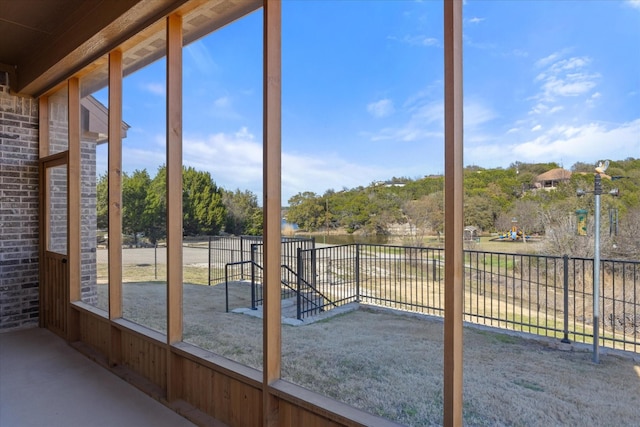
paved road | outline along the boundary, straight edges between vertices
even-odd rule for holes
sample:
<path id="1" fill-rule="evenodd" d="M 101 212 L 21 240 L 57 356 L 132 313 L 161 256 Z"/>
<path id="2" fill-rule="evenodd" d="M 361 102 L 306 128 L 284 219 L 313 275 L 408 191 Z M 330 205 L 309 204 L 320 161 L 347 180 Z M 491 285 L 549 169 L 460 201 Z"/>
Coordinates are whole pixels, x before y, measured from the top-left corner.
<path id="1" fill-rule="evenodd" d="M 152 248 L 123 248 L 122 253 L 122 261 L 123 265 L 154 264 L 157 255 L 157 264 L 166 264 L 166 247 L 159 247 L 155 254 L 156 249 Z M 208 251 L 206 247 L 202 248 L 183 247 L 183 264 L 196 264 L 208 262 Z M 97 249 L 97 262 L 100 264 L 107 263 L 107 249 Z"/>

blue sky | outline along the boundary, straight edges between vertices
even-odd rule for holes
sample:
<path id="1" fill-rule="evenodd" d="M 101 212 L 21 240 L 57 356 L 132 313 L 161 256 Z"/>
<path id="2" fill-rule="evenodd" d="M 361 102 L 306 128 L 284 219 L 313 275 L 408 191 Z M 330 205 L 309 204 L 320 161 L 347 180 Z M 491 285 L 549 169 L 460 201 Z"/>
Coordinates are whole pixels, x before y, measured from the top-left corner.
<path id="1" fill-rule="evenodd" d="M 443 173 L 443 62 L 442 1 L 387 0 L 335 1 L 283 0 L 282 87 L 283 204 L 297 192 L 350 188 L 395 176 L 417 177 Z M 509 166 L 513 162 L 557 162 L 567 168 L 578 162 L 640 157 L 640 1 L 607 0 L 603 1 L 467 1 L 464 5 L 464 90 L 465 102 L 464 163 L 488 168 Z M 262 11 L 258 11 L 184 48 L 184 164 L 210 172 L 218 185 L 230 190 L 249 189 L 262 198 Z M 124 120 L 132 126 L 124 143 L 124 171 L 146 168 L 152 176 L 164 159 L 164 60 L 125 78 Z"/>

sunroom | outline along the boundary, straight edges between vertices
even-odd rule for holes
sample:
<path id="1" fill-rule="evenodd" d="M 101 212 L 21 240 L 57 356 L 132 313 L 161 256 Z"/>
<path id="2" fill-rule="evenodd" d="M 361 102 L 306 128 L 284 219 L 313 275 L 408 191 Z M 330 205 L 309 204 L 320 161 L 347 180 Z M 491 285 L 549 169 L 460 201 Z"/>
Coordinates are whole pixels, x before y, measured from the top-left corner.
<path id="1" fill-rule="evenodd" d="M 0 75 L 3 121 L 2 148 L 6 205 L 20 224 L 3 229 L 3 252 L 16 255 L 3 258 L 2 329 L 19 329 L 37 324 L 59 336 L 83 354 L 197 424 L 247 426 L 396 425 L 390 421 L 342 403 L 283 379 L 281 305 L 281 87 L 283 83 L 281 53 L 281 1 L 275 0 L 128 0 L 116 2 L 99 0 L 1 1 L 0 6 Z M 216 350 L 203 348 L 193 336 L 185 337 L 189 290 L 184 286 L 183 205 L 183 129 L 189 119 L 189 106 L 184 103 L 183 82 L 195 77 L 182 66 L 186 48 L 192 43 L 238 24 L 248 17 L 262 20 L 261 40 L 263 217 L 264 311 L 257 337 L 259 354 L 253 366 L 219 355 Z M 446 302 L 443 382 L 444 424 L 462 425 L 462 12 L 462 1 L 443 1 L 444 36 L 446 257 Z M 165 156 L 156 164 L 164 167 L 165 246 L 160 252 L 167 270 L 154 290 L 165 297 L 153 302 L 147 293 L 128 294 L 124 276 L 129 275 L 123 218 L 131 202 L 123 199 L 123 166 L 136 151 L 127 146 L 127 137 L 139 129 L 126 118 L 131 105 L 148 109 L 148 119 L 158 124 L 158 143 L 165 146 Z M 154 107 L 128 102 L 133 85 L 151 83 L 147 70 L 163 75 L 162 85 L 152 87 L 159 96 Z M 106 214 L 98 212 L 99 179 L 105 179 L 108 203 Z M 132 314 L 139 305 L 159 307 L 151 321 Z M 108 247 L 99 247 L 98 234 L 107 236 Z M 100 253 L 107 257 L 106 270 L 97 262 Z"/>

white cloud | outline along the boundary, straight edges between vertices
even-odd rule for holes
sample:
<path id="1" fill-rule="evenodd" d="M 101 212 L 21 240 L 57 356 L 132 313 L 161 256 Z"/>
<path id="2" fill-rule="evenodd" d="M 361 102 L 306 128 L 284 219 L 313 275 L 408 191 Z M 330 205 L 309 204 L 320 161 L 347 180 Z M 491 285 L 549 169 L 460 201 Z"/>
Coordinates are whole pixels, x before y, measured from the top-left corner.
<path id="1" fill-rule="evenodd" d="M 531 130 L 531 132 L 536 132 L 541 130 L 542 128 L 543 127 L 539 124 L 537 125 L 535 125 Z"/>
<path id="2" fill-rule="evenodd" d="M 529 53 L 527 51 L 520 49 L 514 49 L 511 53 L 515 56 L 524 57 L 528 57 Z"/>
<path id="3" fill-rule="evenodd" d="M 146 91 L 155 95 L 164 96 L 166 93 L 166 87 L 164 84 L 160 83 L 146 83 L 142 88 Z"/>
<path id="4" fill-rule="evenodd" d="M 318 156 L 298 155 L 290 153 L 283 153 L 282 160 L 282 171 L 283 205 L 294 194 L 304 191 L 311 191 L 321 195 L 328 189 L 340 190 L 344 187 L 351 188 L 376 180 L 387 175 L 388 171 L 349 162 L 334 155 Z"/>
<path id="5" fill-rule="evenodd" d="M 483 104 L 480 100 L 466 100 L 464 106 L 464 122 L 465 130 L 472 128 L 476 128 L 498 117 L 497 113 L 492 109 Z"/>
<path id="6" fill-rule="evenodd" d="M 605 158 L 619 160 L 619 153 L 640 153 L 640 118 L 629 122 L 613 125 L 594 122 L 576 126 L 554 126 L 532 139 L 519 141 L 515 134 L 492 144 L 476 145 L 465 149 L 465 163 L 486 165 L 486 167 L 507 166 L 514 161 L 520 161 L 536 163 L 553 161 L 562 162 L 568 167 L 579 161 L 584 162 L 591 162 Z"/>
<path id="7" fill-rule="evenodd" d="M 254 137 L 246 128 L 242 128 L 234 134 L 221 133 L 211 134 L 204 138 L 193 138 L 185 137 L 183 144 L 183 157 L 185 165 L 195 167 L 196 169 L 210 171 L 217 183 L 226 182 L 236 183 L 231 189 L 238 187 L 243 188 L 243 184 L 247 184 L 251 182 L 261 182 L 262 172 L 262 145 L 256 142 Z M 225 189 L 227 185 L 221 184 Z"/>
<path id="8" fill-rule="evenodd" d="M 591 62 L 591 58 L 584 56 L 580 57 L 576 56 L 564 59 L 563 55 L 568 51 L 564 50 L 550 55 L 537 61 L 535 66 L 544 69 L 536 75 L 534 81 L 540 85 L 538 93 L 529 98 L 536 101 L 529 114 L 550 114 L 565 108 L 561 105 L 557 105 L 561 100 L 571 97 L 578 97 L 589 94 L 597 85 L 600 75 L 589 71 L 588 68 Z"/>
<path id="9" fill-rule="evenodd" d="M 596 86 L 594 79 L 598 77 L 598 75 L 590 74 L 574 73 L 576 74 L 566 75 L 564 79 L 552 76 L 548 78 L 542 87 L 543 89 L 543 99 L 553 101 L 559 96 L 563 97 L 576 96 L 586 93 Z"/>
<path id="10" fill-rule="evenodd" d="M 229 107 L 231 103 L 229 98 L 225 96 L 226 97 L 221 97 L 216 99 L 214 102 L 214 106 L 218 108 L 224 108 Z"/>
<path id="11" fill-rule="evenodd" d="M 481 22 L 485 20 L 485 18 L 473 17 L 468 20 L 469 23 L 476 24 Z"/>
<path id="12" fill-rule="evenodd" d="M 427 138 L 438 137 L 442 135 L 443 131 L 444 107 L 442 101 L 431 102 L 425 103 L 421 100 L 415 99 L 412 105 L 406 107 L 405 116 L 409 116 L 404 122 L 394 127 L 388 127 L 372 133 L 366 133 L 372 141 L 400 141 L 409 142 Z"/>
<path id="13" fill-rule="evenodd" d="M 134 127 L 130 129 L 129 137 L 123 140 L 122 155 L 122 165 L 125 172 L 130 173 L 137 169 L 138 170 L 146 169 L 153 178 L 159 167 L 166 163 L 166 138 L 164 134 L 150 134 Z M 105 166 L 104 172 L 107 171 Z"/>
<path id="14" fill-rule="evenodd" d="M 373 116 L 377 118 L 381 118 L 386 117 L 394 113 L 395 109 L 394 108 L 393 101 L 389 99 L 383 99 L 376 102 L 373 102 L 367 105 L 367 111 Z"/>
<path id="15" fill-rule="evenodd" d="M 244 126 L 235 133 L 219 133 L 209 135 L 205 138 L 193 138 L 185 137 L 183 147 L 184 165 L 210 172 L 216 184 L 231 191 L 237 188 L 250 190 L 256 194 L 261 204 L 262 202 L 263 154 L 262 143 Z M 304 191 L 311 191 L 320 194 L 331 188 L 354 187 L 386 175 L 381 170 L 348 162 L 332 154 L 321 156 L 282 152 L 282 201 L 284 205 L 293 194 Z"/>
<path id="16" fill-rule="evenodd" d="M 546 57 L 539 59 L 535 64 L 536 67 L 540 68 L 544 67 L 560 58 L 561 56 L 565 54 L 564 50 L 559 52 L 557 52 L 553 53 Z"/>
<path id="17" fill-rule="evenodd" d="M 388 38 L 395 41 L 414 46 L 425 46 L 429 47 L 433 46 L 437 47 L 441 45 L 437 38 L 431 37 L 424 35 L 406 35 L 403 37 L 389 36 Z"/>
<path id="18" fill-rule="evenodd" d="M 640 10 L 640 0 L 627 0 L 626 4 L 627 4 L 631 7 Z"/>
<path id="19" fill-rule="evenodd" d="M 212 106 L 209 111 L 211 116 L 219 119 L 232 120 L 238 120 L 243 119 L 243 116 L 237 112 L 233 105 L 232 97 L 226 96 L 221 96 L 213 101 Z"/>
<path id="20" fill-rule="evenodd" d="M 362 132 L 373 141 L 394 141 L 398 142 L 427 141 L 434 141 L 441 142 L 444 131 L 444 105 L 442 101 L 430 101 L 423 96 L 417 95 L 410 98 L 403 106 L 405 120 L 396 126 L 383 128 L 374 132 Z M 482 136 L 481 129 L 484 124 L 495 119 L 498 115 L 495 111 L 477 99 L 466 99 L 464 107 L 464 127 L 467 139 L 482 140 L 488 137 Z"/>
<path id="21" fill-rule="evenodd" d="M 484 50 L 492 50 L 497 48 L 497 45 L 495 43 L 485 42 L 480 42 L 474 41 L 471 37 L 466 34 L 463 34 L 463 40 L 466 45 L 470 47 L 479 49 Z"/>
<path id="22" fill-rule="evenodd" d="M 196 41 L 185 47 L 185 50 L 191 59 L 190 63 L 194 64 L 200 74 L 209 75 L 218 67 L 203 41 Z"/>

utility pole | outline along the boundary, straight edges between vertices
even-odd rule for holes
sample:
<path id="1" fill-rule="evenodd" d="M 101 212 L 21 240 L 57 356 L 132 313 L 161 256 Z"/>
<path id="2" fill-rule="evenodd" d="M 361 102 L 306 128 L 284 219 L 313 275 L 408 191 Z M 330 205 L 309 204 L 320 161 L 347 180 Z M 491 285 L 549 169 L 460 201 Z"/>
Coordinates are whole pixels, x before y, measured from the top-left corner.
<path id="1" fill-rule="evenodd" d="M 602 193 L 601 174 L 596 167 L 597 172 L 594 179 L 595 212 L 594 249 L 594 265 L 593 269 L 594 273 L 593 282 L 593 326 L 594 330 L 593 343 L 593 362 L 597 364 L 599 361 L 599 292 L 600 270 L 600 197 Z"/>

